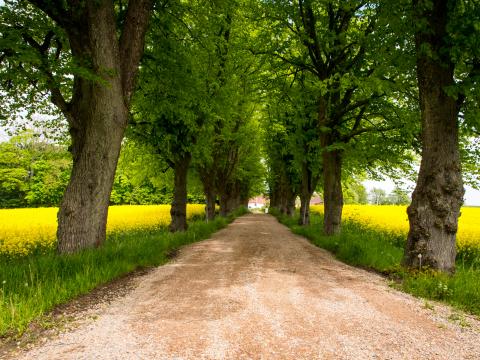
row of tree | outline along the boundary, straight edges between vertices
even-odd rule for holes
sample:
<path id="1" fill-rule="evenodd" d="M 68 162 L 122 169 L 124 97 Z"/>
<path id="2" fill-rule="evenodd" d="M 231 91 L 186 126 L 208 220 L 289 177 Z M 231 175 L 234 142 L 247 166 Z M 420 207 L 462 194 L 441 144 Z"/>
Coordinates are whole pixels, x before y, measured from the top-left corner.
<path id="1" fill-rule="evenodd" d="M 449 272 L 454 271 L 455 266 L 457 222 L 464 194 L 461 167 L 461 153 L 467 169 L 473 169 L 478 175 L 478 158 L 472 159 L 474 152 L 465 150 L 464 144 L 473 144 L 472 137 L 478 136 L 480 127 L 478 112 L 480 50 L 478 46 L 480 6 L 477 1 L 455 0 L 374 1 L 352 0 L 342 1 L 296 0 L 255 2 L 257 17 L 256 47 L 253 51 L 267 61 L 264 115 L 265 143 L 271 204 L 285 214 L 293 214 L 295 196 L 301 197 L 300 224 L 308 224 L 310 198 L 318 183 L 324 194 L 324 234 L 331 235 L 340 233 L 345 183 L 359 175 L 384 173 L 393 176 L 406 176 L 415 169 L 415 157 L 421 156 L 418 180 L 408 212 L 410 227 L 403 264 L 417 268 L 420 254 L 424 265 Z"/>
<path id="2" fill-rule="evenodd" d="M 171 214 L 173 231 L 186 229 L 186 212 L 188 171 L 194 169 L 200 178 L 207 201 L 207 220 L 215 217 L 215 204 L 218 196 L 221 214 L 226 215 L 241 204 L 246 204 L 251 192 L 261 184 L 262 168 L 252 80 L 252 55 L 239 46 L 243 36 L 243 20 L 239 4 L 233 1 L 168 1 L 130 0 L 126 2 L 108 0 L 76 2 L 51 0 L 7 1 L 0 9 L 0 90 L 5 96 L 0 117 L 7 123 L 13 123 L 26 112 L 31 117 L 36 111 L 52 115 L 52 127 L 61 127 L 63 121 L 68 128 L 72 167 L 68 184 L 62 198 L 58 215 L 58 252 L 71 253 L 87 247 L 98 246 L 105 240 L 106 219 L 120 153 L 125 136 L 128 143 L 145 151 L 151 161 L 147 166 L 155 173 L 163 173 L 172 168 L 174 181 Z M 114 191 L 113 200 L 121 195 Z M 120 170 L 119 181 L 123 179 Z"/>

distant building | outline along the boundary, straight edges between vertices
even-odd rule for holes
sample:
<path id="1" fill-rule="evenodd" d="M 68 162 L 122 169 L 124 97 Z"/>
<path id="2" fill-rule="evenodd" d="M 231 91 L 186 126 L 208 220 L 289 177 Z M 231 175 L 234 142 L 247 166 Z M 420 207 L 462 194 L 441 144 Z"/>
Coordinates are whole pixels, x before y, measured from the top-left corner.
<path id="1" fill-rule="evenodd" d="M 311 198 L 310 201 L 310 205 L 323 205 L 323 199 L 320 194 L 314 193 Z M 299 198 L 298 195 L 295 201 L 295 206 L 296 208 L 300 208 L 301 204 L 300 196 Z"/>
<path id="2" fill-rule="evenodd" d="M 258 196 L 249 200 L 248 204 L 248 208 L 251 209 L 259 209 L 265 207 L 267 202 L 265 198 L 262 196 Z"/>
<path id="3" fill-rule="evenodd" d="M 321 205 L 323 204 L 323 200 L 321 196 L 315 193 L 312 197 L 310 201 L 310 205 Z"/>

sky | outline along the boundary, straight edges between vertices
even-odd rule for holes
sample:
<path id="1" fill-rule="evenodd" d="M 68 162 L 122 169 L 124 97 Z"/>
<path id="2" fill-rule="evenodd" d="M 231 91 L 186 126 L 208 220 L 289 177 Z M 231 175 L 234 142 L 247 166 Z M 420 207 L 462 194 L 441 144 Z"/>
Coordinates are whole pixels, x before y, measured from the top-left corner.
<path id="1" fill-rule="evenodd" d="M 4 129 L 2 128 L 0 128 L 0 142 L 5 141 L 7 141 L 9 137 L 8 136 Z"/>
<path id="2" fill-rule="evenodd" d="M 395 185 L 393 181 L 389 179 L 385 179 L 387 180 L 381 181 L 367 180 L 362 183 L 366 188 L 368 193 L 372 188 L 379 188 L 384 190 L 388 193 L 392 191 Z M 480 191 L 468 186 L 465 186 L 464 205 L 467 206 L 480 206 Z M 411 182 L 406 184 L 409 189 L 413 189 L 415 184 Z"/>

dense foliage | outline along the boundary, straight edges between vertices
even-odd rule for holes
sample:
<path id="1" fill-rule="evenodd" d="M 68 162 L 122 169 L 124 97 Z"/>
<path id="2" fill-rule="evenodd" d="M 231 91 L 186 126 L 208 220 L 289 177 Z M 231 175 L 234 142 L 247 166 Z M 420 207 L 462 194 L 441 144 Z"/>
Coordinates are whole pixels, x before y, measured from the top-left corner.
<path id="1" fill-rule="evenodd" d="M 59 205 L 71 171 L 71 157 L 64 147 L 46 142 L 38 138 L 38 135 L 31 132 L 26 132 L 21 135 L 15 136 L 8 141 L 0 143 L 0 207 L 52 206 Z"/>

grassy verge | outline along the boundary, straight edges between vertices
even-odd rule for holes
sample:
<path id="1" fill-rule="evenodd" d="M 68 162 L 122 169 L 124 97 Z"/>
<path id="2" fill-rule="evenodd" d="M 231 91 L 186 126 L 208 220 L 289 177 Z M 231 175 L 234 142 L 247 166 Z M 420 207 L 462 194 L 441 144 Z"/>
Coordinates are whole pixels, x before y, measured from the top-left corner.
<path id="1" fill-rule="evenodd" d="M 463 257 L 458 260 L 456 273 L 452 276 L 437 273 L 429 270 L 419 271 L 406 271 L 400 266 L 403 253 L 404 238 L 363 226 L 353 222 L 343 222 L 342 235 L 332 236 L 323 236 L 322 225 L 323 220 L 321 215 L 313 214 L 311 225 L 303 227 L 298 225 L 298 217 L 289 218 L 273 212 L 280 222 L 291 228 L 294 233 L 304 236 L 317 246 L 329 250 L 339 259 L 347 263 L 380 272 L 395 280 L 395 286 L 418 297 L 442 301 L 455 307 L 469 312 L 476 315 L 480 315 L 480 258 Z"/>
<path id="2" fill-rule="evenodd" d="M 137 269 L 161 265 L 168 260 L 168 254 L 181 246 L 208 238 L 211 234 L 224 227 L 236 217 L 246 213 L 242 208 L 227 218 L 218 217 L 213 221 L 206 223 L 202 220 L 193 221 L 186 232 L 172 234 L 166 230 L 156 231 L 131 231 L 110 236 L 102 247 L 98 249 L 87 250 L 75 255 L 59 256 L 52 253 L 34 255 L 23 258 L 0 258 L 0 337 L 18 336 L 23 332 L 31 321 L 38 318 L 58 305 L 66 302 L 78 296 L 89 292 L 96 287 Z"/>

